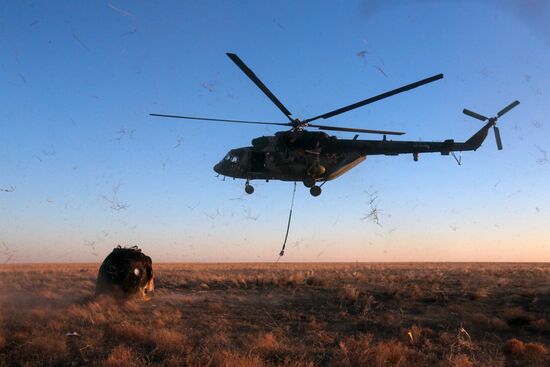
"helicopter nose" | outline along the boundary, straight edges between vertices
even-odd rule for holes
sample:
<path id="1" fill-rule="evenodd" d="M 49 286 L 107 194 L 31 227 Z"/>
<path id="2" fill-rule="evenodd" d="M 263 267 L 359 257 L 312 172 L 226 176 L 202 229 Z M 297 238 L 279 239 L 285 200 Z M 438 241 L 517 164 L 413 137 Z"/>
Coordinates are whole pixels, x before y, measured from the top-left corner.
<path id="1" fill-rule="evenodd" d="M 217 163 L 213 168 L 216 173 L 221 174 L 223 175 L 222 164 L 221 162 L 219 163 Z"/>

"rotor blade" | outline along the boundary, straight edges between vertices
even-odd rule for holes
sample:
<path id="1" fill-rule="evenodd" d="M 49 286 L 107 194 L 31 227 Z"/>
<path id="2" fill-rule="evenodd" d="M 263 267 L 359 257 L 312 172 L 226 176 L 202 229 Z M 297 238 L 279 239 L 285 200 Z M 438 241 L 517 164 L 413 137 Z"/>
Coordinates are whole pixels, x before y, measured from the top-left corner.
<path id="1" fill-rule="evenodd" d="M 380 100 L 415 88 L 423 85 L 443 78 L 443 74 L 439 74 L 404 86 L 381 94 L 358 102 L 324 114 L 308 119 L 304 120 L 304 122 L 308 122 L 313 121 L 320 118 L 326 119 L 334 116 L 363 106 Z"/>
<path id="2" fill-rule="evenodd" d="M 502 150 L 503 148 L 501 139 L 498 127 L 496 126 L 493 127 L 495 137 L 498 150 Z"/>
<path id="3" fill-rule="evenodd" d="M 363 129 L 349 128 L 345 127 L 329 126 L 317 125 L 313 124 L 309 124 L 306 126 L 315 127 L 321 130 L 340 131 L 352 132 L 365 133 L 379 134 L 392 135 L 402 135 L 406 133 L 402 132 L 386 131 L 381 130 Z"/>
<path id="4" fill-rule="evenodd" d="M 489 119 L 487 117 L 474 112 L 467 109 L 463 109 L 463 113 L 467 115 L 482 121 L 485 121 Z"/>
<path id="5" fill-rule="evenodd" d="M 255 74 L 251 69 L 247 67 L 245 63 L 235 54 L 231 53 L 227 53 L 227 56 L 248 76 L 264 93 L 268 97 L 287 117 L 292 123 L 293 119 L 289 116 L 293 115 L 288 110 L 275 96 L 263 83 Z"/>
<path id="6" fill-rule="evenodd" d="M 500 117 L 515 107 L 520 104 L 520 102 L 516 100 L 506 107 L 500 111 L 498 112 L 497 116 Z"/>
<path id="7" fill-rule="evenodd" d="M 200 120 L 204 121 L 227 122 L 239 123 L 252 124 L 272 125 L 285 126 L 289 126 L 289 123 L 281 123 L 265 122 L 253 121 L 239 120 L 219 119 L 211 118 L 195 117 L 185 116 L 173 115 L 159 114 L 151 113 L 150 116 L 160 117 L 177 118 L 181 119 Z"/>

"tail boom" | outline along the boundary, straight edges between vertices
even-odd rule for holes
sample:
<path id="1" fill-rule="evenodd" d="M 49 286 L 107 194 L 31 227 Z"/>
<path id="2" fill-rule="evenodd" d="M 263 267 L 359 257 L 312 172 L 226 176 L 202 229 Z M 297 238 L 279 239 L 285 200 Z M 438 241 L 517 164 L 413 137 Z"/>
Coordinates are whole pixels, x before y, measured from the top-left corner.
<path id="1" fill-rule="evenodd" d="M 490 121 L 487 123 L 478 131 L 470 138 L 464 143 L 465 150 L 472 150 L 474 151 L 478 149 L 487 137 L 489 129 L 495 125 L 494 121 Z"/>

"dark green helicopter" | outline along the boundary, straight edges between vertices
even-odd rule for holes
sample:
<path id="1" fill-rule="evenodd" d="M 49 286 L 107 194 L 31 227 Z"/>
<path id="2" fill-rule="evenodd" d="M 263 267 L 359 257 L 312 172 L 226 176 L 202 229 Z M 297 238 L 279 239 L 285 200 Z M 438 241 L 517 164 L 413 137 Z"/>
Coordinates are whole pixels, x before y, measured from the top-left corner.
<path id="1" fill-rule="evenodd" d="M 387 155 L 412 154 L 414 161 L 418 160 L 420 153 L 431 153 L 438 152 L 445 156 L 455 152 L 474 151 L 481 146 L 487 135 L 490 128 L 493 128 L 498 149 L 503 149 L 499 131 L 496 125 L 497 119 L 518 105 L 520 101 L 514 101 L 502 110 L 494 117 L 489 118 L 466 109 L 463 113 L 487 123 L 465 142 L 456 142 L 452 139 L 436 142 L 412 141 L 393 141 L 387 139 L 386 135 L 403 135 L 403 132 L 350 128 L 312 124 L 311 122 L 320 119 L 326 119 L 443 78 L 442 73 L 317 116 L 302 120 L 293 117 L 290 112 L 235 53 L 226 54 L 264 93 L 283 113 L 290 121 L 285 123 L 235 120 L 160 114 L 150 114 L 154 116 L 209 121 L 284 126 L 291 129 L 278 132 L 271 136 L 262 136 L 252 140 L 252 146 L 233 149 L 214 167 L 214 171 L 221 175 L 246 180 L 245 192 L 251 194 L 255 191 L 249 180 L 260 179 L 265 180 L 300 181 L 309 188 L 312 196 L 319 196 L 323 184 L 340 176 L 356 166 L 370 155 Z M 359 140 L 357 133 L 353 139 L 340 139 L 320 131 L 307 131 L 307 127 L 328 131 L 336 131 L 378 134 L 384 135 L 381 140 Z"/>

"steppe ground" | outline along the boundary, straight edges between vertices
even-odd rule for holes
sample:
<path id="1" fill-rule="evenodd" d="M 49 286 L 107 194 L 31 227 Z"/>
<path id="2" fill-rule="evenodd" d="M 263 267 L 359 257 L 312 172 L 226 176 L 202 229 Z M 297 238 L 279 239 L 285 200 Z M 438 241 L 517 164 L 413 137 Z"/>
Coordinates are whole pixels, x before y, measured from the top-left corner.
<path id="1" fill-rule="evenodd" d="M 99 264 L 0 265 L 0 366 L 67 366 L 90 365 L 115 366 L 273 366 L 550 366 L 550 264 L 364 264 L 155 264 L 156 290 L 149 300 L 116 301 L 106 298 L 93 299 L 95 280 Z"/>

